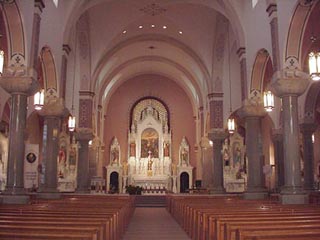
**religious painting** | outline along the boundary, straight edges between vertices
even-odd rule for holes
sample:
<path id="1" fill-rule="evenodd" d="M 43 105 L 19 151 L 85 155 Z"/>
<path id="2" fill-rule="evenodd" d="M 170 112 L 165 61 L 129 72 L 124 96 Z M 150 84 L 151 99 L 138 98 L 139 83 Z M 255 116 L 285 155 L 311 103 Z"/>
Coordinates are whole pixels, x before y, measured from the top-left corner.
<path id="1" fill-rule="evenodd" d="M 159 136 L 156 130 L 152 128 L 147 128 L 142 132 L 141 139 L 141 158 L 147 158 L 151 153 L 151 157 L 156 158 L 160 157 L 159 156 Z"/>

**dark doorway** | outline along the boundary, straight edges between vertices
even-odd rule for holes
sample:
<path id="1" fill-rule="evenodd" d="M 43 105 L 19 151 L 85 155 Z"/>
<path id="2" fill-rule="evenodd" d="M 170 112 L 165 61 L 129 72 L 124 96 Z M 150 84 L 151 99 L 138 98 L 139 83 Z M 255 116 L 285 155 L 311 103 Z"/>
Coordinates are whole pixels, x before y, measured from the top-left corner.
<path id="1" fill-rule="evenodd" d="M 189 177 L 188 173 L 184 172 L 182 174 L 181 172 L 180 179 L 180 193 L 187 193 L 189 190 Z"/>
<path id="2" fill-rule="evenodd" d="M 112 172 L 110 175 L 110 192 L 113 193 L 119 193 L 119 174 L 116 172 Z"/>

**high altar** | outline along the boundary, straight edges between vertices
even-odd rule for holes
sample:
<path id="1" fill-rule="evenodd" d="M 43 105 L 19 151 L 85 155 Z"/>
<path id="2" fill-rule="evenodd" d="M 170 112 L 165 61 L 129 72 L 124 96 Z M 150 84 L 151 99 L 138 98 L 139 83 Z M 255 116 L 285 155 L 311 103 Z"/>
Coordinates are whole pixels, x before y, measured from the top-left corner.
<path id="1" fill-rule="evenodd" d="M 172 174 L 171 167 L 172 163 L 171 154 L 171 133 L 168 127 L 168 117 L 166 109 L 157 100 L 156 102 L 149 99 L 144 103 L 143 101 L 135 107 L 133 114 L 133 119 L 131 128 L 128 135 L 129 145 L 128 170 L 128 184 L 144 187 L 144 189 L 163 189 L 172 190 L 171 176 Z"/>
<path id="2" fill-rule="evenodd" d="M 179 160 L 175 165 L 172 161 L 172 138 L 170 129 L 169 116 L 166 107 L 159 101 L 155 99 L 145 99 L 138 102 L 132 110 L 130 122 L 131 127 L 128 132 L 128 156 L 120 156 L 120 145 L 115 135 L 110 146 L 110 158 L 109 165 L 106 166 L 107 172 L 107 192 L 113 187 L 123 194 L 126 190 L 126 186 L 130 185 L 139 186 L 143 188 L 145 192 L 156 193 L 163 193 L 166 191 L 177 193 L 185 190 L 192 186 L 193 175 L 192 174 L 193 168 L 190 164 L 190 146 L 184 136 L 179 148 Z"/>

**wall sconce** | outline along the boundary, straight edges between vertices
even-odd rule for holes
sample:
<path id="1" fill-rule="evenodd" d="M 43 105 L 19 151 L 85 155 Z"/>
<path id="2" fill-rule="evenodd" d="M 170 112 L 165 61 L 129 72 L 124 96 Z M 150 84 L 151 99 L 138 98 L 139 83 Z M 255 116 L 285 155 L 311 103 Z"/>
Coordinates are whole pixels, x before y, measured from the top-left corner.
<path id="1" fill-rule="evenodd" d="M 37 111 L 41 110 L 43 108 L 44 104 L 44 91 L 43 89 L 41 90 L 34 95 L 34 106 Z"/>
<path id="2" fill-rule="evenodd" d="M 228 120 L 227 125 L 228 123 L 228 130 L 230 134 L 233 134 L 235 131 L 235 127 L 236 127 L 234 118 L 230 117 Z"/>
<path id="3" fill-rule="evenodd" d="M 2 75 L 4 66 L 4 51 L 0 50 L 0 75 Z"/>
<path id="4" fill-rule="evenodd" d="M 264 108 L 265 108 L 267 112 L 271 112 L 274 108 L 274 96 L 272 92 L 271 91 L 268 91 L 264 92 Z"/>
<path id="5" fill-rule="evenodd" d="M 76 120 L 74 116 L 69 116 L 68 123 L 68 128 L 70 132 L 73 132 L 75 130 L 76 124 Z"/>
<path id="6" fill-rule="evenodd" d="M 312 80 L 315 81 L 319 81 L 320 79 L 320 52 L 310 52 L 309 55 L 309 72 Z"/>

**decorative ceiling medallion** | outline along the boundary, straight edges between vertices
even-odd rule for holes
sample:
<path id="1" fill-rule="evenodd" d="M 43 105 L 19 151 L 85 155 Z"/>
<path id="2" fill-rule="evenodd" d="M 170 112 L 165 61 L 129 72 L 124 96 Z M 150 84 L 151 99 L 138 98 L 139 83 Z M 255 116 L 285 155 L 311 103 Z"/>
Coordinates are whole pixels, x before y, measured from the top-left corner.
<path id="1" fill-rule="evenodd" d="M 143 12 L 146 14 L 151 15 L 149 16 L 154 16 L 159 15 L 165 12 L 166 11 L 168 10 L 154 3 L 151 4 L 147 5 L 139 10 Z"/>

